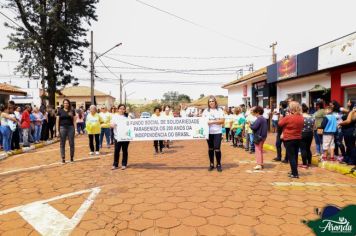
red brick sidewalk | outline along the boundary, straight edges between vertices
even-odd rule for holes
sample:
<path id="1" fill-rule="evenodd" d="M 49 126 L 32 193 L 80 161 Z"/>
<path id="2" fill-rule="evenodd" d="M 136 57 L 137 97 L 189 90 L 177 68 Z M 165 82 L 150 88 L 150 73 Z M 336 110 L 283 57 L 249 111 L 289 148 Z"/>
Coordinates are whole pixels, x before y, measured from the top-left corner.
<path id="1" fill-rule="evenodd" d="M 304 219 L 317 219 L 313 209 L 329 203 L 342 207 L 356 202 L 356 180 L 318 168 L 300 171 L 301 179 L 292 181 L 287 177 L 288 165 L 270 162 L 275 153 L 266 152 L 266 169 L 262 172 L 253 172 L 254 157 L 241 149 L 233 149 L 229 143 L 223 143 L 222 147 L 224 172 L 208 172 L 207 145 L 205 141 L 181 141 L 173 143 L 173 148 L 162 155 L 154 156 L 152 142 L 131 142 L 129 149 L 129 168 L 124 171 L 120 170 L 111 171 L 112 156 L 103 156 L 98 159 L 10 174 L 1 175 L 6 171 L 51 163 L 59 161 L 58 145 L 44 148 L 35 152 L 12 157 L 0 163 L 0 211 L 64 194 L 96 187 L 102 189 L 71 235 L 212 235 L 312 235 L 311 230 L 300 222 Z M 39 235 L 37 231 L 17 213 L 0 214 L 0 235 Z M 58 200 L 49 204 L 70 219 L 89 195 L 85 194 Z M 77 140 L 76 158 L 88 158 L 87 139 L 83 137 Z M 106 153 L 114 151 L 105 148 Z"/>

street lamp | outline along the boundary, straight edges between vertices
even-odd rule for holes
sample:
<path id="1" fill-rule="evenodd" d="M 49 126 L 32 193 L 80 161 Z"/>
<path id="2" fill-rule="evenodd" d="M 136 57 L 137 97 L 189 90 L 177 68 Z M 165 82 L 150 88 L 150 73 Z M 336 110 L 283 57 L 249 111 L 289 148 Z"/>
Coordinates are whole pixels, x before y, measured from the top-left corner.
<path id="1" fill-rule="evenodd" d="M 117 44 L 103 53 L 99 55 L 95 54 L 95 58 L 94 60 L 93 43 L 93 31 L 91 31 L 91 61 L 90 59 L 91 65 L 91 71 L 90 69 L 91 75 L 91 104 L 94 105 L 94 74 L 95 70 L 94 68 L 94 64 L 99 58 L 103 56 L 107 53 L 116 48 L 122 45 L 122 43 Z"/>
<path id="2" fill-rule="evenodd" d="M 122 102 L 122 95 L 123 87 L 132 82 L 136 80 L 134 79 L 132 79 L 124 83 L 123 82 L 121 75 L 120 76 L 120 105 Z M 125 102 L 126 104 L 126 101 Z"/>

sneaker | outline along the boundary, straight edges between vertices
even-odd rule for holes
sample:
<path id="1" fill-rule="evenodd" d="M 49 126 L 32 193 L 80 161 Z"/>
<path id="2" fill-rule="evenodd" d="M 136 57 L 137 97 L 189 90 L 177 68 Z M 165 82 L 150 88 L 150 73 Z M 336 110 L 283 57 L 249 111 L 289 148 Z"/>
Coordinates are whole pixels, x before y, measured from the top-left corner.
<path id="1" fill-rule="evenodd" d="M 299 167 L 304 169 L 308 169 L 308 165 L 299 165 Z"/>
<path id="2" fill-rule="evenodd" d="M 112 166 L 111 170 L 115 170 L 119 168 L 115 166 Z"/>
<path id="3" fill-rule="evenodd" d="M 248 153 L 253 154 L 255 153 L 255 151 L 251 151 Z"/>
<path id="4" fill-rule="evenodd" d="M 121 170 L 125 170 L 126 168 L 126 166 L 122 166 L 121 169 Z"/>
<path id="5" fill-rule="evenodd" d="M 262 165 L 258 165 L 253 168 L 255 170 L 262 170 L 263 168 L 263 166 Z"/>
<path id="6" fill-rule="evenodd" d="M 158 155 L 159 153 L 160 152 L 156 151 L 155 150 L 154 155 Z"/>
<path id="7" fill-rule="evenodd" d="M 89 155 L 94 155 L 94 152 L 90 152 Z"/>
<path id="8" fill-rule="evenodd" d="M 222 167 L 221 166 L 217 166 L 217 170 L 218 172 L 222 172 Z"/>
<path id="9" fill-rule="evenodd" d="M 100 155 L 100 153 L 101 152 L 97 151 L 96 150 L 95 155 Z"/>
<path id="10" fill-rule="evenodd" d="M 331 161 L 336 161 L 335 157 L 331 157 L 330 160 Z"/>
<path id="11" fill-rule="evenodd" d="M 327 157 L 326 156 L 322 156 L 322 161 L 327 161 Z"/>
<path id="12" fill-rule="evenodd" d="M 209 166 L 208 171 L 213 171 L 214 170 L 214 166 Z"/>
<path id="13" fill-rule="evenodd" d="M 299 178 L 299 176 L 298 175 L 294 175 L 290 174 L 289 177 L 292 178 Z"/>

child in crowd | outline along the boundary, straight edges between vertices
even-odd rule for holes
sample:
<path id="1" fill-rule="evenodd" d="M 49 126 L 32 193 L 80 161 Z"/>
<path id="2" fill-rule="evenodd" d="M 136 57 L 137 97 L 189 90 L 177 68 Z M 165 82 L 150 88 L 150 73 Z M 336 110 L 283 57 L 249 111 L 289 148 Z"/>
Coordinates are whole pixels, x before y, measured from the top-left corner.
<path id="1" fill-rule="evenodd" d="M 326 115 L 323 119 L 321 126 L 323 130 L 323 148 L 324 152 L 322 158 L 323 161 L 326 161 L 328 156 L 328 151 L 330 154 L 330 159 L 331 161 L 335 161 L 334 155 L 335 143 L 334 136 L 337 131 L 337 117 L 335 113 L 333 113 L 332 108 L 328 108 L 326 111 Z"/>

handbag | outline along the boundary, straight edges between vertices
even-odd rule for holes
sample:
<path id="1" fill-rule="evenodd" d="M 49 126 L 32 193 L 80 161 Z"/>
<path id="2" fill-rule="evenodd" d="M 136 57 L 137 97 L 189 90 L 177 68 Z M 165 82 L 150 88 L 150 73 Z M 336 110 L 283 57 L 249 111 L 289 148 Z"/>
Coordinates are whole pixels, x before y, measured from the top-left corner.
<path id="1" fill-rule="evenodd" d="M 259 135 L 255 134 L 254 137 L 254 141 L 253 139 L 254 144 L 258 144 L 264 139 Z"/>

